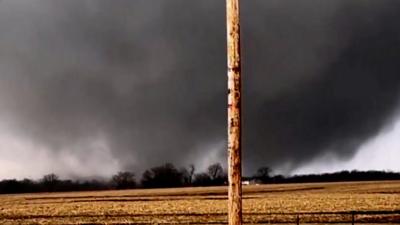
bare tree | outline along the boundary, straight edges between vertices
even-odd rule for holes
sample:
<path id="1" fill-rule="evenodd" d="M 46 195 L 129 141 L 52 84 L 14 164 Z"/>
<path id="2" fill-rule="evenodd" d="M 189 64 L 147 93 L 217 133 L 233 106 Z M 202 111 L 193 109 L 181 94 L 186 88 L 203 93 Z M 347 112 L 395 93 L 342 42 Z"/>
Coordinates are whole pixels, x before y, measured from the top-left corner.
<path id="1" fill-rule="evenodd" d="M 220 163 L 216 163 L 211 165 L 207 168 L 208 174 L 212 180 L 217 180 L 219 178 L 223 177 L 224 173 L 224 171 Z"/>
<path id="2" fill-rule="evenodd" d="M 181 168 L 180 171 L 181 174 L 183 179 L 183 184 L 186 185 L 191 185 L 193 184 L 193 180 L 195 171 L 195 167 L 192 163 L 188 168 Z"/>
<path id="3" fill-rule="evenodd" d="M 188 169 L 184 167 L 182 167 L 179 171 L 180 175 L 181 173 L 182 179 L 182 183 L 184 186 L 192 184 L 191 183 L 191 177 Z"/>
<path id="4" fill-rule="evenodd" d="M 192 184 L 193 182 L 193 180 L 195 172 L 195 167 L 192 163 L 190 166 L 189 164 L 189 176 L 190 174 L 189 179 L 190 177 L 189 183 Z"/>
<path id="5" fill-rule="evenodd" d="M 48 191 L 55 191 L 56 187 L 60 181 L 58 176 L 56 174 L 52 173 L 44 176 L 43 177 L 41 180 L 42 185 L 43 185 L 47 192 Z"/>
<path id="6" fill-rule="evenodd" d="M 178 171 L 174 165 L 170 163 L 167 163 L 161 166 L 155 167 L 145 171 L 142 176 L 141 182 L 144 187 L 154 188 L 171 187 L 178 187 L 183 185 L 183 177 L 181 171 Z"/>
<path id="7" fill-rule="evenodd" d="M 135 177 L 134 173 L 128 172 L 118 172 L 117 174 L 112 177 L 112 180 L 115 185 L 117 189 L 126 189 L 133 188 L 136 186 Z"/>
<path id="8" fill-rule="evenodd" d="M 269 167 L 266 166 L 262 167 L 257 170 L 256 177 L 258 179 L 264 183 L 269 181 L 271 178 L 272 169 Z"/>

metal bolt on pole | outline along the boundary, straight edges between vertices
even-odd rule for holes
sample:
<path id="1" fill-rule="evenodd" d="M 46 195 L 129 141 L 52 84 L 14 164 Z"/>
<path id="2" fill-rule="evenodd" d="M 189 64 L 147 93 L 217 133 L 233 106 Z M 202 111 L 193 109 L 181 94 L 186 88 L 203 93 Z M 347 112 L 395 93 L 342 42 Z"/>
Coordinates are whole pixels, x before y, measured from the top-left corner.
<path id="1" fill-rule="evenodd" d="M 228 170 L 229 184 L 228 197 L 229 201 L 228 206 L 228 215 L 229 225 L 242 225 L 242 195 L 241 172 L 241 69 L 240 46 L 240 31 L 239 8 L 239 0 L 226 0 L 227 20 L 227 49 L 228 71 L 228 156 Z"/>

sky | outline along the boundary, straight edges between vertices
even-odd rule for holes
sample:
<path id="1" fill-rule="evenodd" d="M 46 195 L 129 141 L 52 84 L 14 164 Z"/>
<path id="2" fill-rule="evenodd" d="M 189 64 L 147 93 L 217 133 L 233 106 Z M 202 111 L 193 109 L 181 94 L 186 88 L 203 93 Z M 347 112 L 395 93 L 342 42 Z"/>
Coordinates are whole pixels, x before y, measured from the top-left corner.
<path id="1" fill-rule="evenodd" d="M 226 165 L 226 106 L 227 102 L 225 1 L 197 0 L 113 0 L 1 0 L 0 5 L 0 179 L 13 178 L 38 178 L 50 172 L 68 178 L 100 176 L 108 177 L 120 170 L 129 170 L 140 174 L 144 169 L 170 162 L 179 167 L 194 164 L 199 172 L 216 161 Z M 329 1 L 307 0 L 251 0 L 241 2 L 243 74 L 243 167 L 245 174 L 253 174 L 260 166 L 270 166 L 276 173 L 289 174 L 330 172 L 347 169 L 400 171 L 400 142 L 396 138 L 400 133 L 400 65 L 398 61 L 400 53 L 400 2 L 396 0 L 335 0 Z"/>

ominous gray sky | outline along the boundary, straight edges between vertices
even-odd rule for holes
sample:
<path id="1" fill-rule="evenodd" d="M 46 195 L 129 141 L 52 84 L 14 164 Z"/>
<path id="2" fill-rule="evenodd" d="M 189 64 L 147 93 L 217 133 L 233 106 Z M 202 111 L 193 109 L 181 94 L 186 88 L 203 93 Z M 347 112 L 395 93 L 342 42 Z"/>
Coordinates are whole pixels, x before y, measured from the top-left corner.
<path id="1" fill-rule="evenodd" d="M 226 162 L 226 94 L 225 1 L 205 0 L 113 0 L 2 0 L 0 4 L 0 178 L 15 177 L 37 177 L 49 172 L 55 172 L 65 177 L 101 175 L 107 176 L 119 170 L 129 169 L 139 172 L 146 168 L 168 162 L 183 166 L 193 163 L 200 169 L 215 161 Z M 386 163 L 400 156 L 400 143 L 395 141 L 400 89 L 400 29 L 400 2 L 396 0 L 345 0 L 341 1 L 297 0 L 242 0 L 242 20 L 244 75 L 244 141 L 243 152 L 245 173 L 252 173 L 258 166 L 269 165 L 278 172 L 289 173 L 317 172 L 344 169 L 400 169 L 396 162 Z M 371 163 L 371 155 L 375 155 L 375 163 Z"/>

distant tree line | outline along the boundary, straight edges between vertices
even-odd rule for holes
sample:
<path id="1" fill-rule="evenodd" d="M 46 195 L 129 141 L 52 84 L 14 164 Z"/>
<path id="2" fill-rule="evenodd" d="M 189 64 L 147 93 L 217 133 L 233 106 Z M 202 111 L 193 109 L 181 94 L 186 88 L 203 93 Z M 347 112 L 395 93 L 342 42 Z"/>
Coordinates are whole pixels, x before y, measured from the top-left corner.
<path id="1" fill-rule="evenodd" d="M 44 176 L 39 180 L 32 180 L 28 179 L 18 180 L 12 179 L 0 181 L 0 194 L 28 193 L 49 192 L 83 191 L 104 190 L 128 189 L 139 188 L 161 188 L 178 187 L 201 186 L 218 186 L 227 184 L 227 173 L 219 163 L 211 164 L 205 172 L 196 173 L 195 167 L 191 165 L 187 168 L 176 168 L 172 163 L 167 163 L 163 165 L 154 167 L 144 171 L 140 179 L 137 179 L 133 172 L 123 171 L 117 173 L 107 180 L 62 180 L 55 174 L 49 174 Z M 302 175 L 290 176 L 286 177 L 281 175 L 272 175 L 272 170 L 268 167 L 260 167 L 253 176 L 242 178 L 248 183 L 270 184 L 275 183 L 293 183 L 316 182 L 360 181 L 385 180 L 400 180 L 400 173 L 380 171 L 344 171 L 333 173 Z"/>
<path id="2" fill-rule="evenodd" d="M 257 173 L 253 176 L 244 179 L 259 183 L 265 184 L 270 183 L 301 183 L 324 182 L 333 182 L 356 181 L 369 181 L 392 180 L 400 180 L 400 173 L 393 172 L 389 171 L 377 171 L 373 170 L 367 171 L 359 171 L 355 170 L 349 171 L 342 171 L 333 173 L 311 174 L 288 176 L 276 175 L 272 176 L 272 170 L 268 167 L 262 167 L 257 170 Z"/>
<path id="3" fill-rule="evenodd" d="M 24 179 L 22 180 L 10 179 L 0 181 L 0 194 L 51 192 L 78 191 L 107 190 L 143 188 L 164 188 L 175 187 L 198 186 L 212 186 L 225 185 L 227 182 L 227 173 L 219 163 L 212 164 L 207 168 L 206 172 L 196 173 L 194 165 L 191 165 L 187 168 L 176 168 L 171 162 L 166 164 L 148 169 L 142 175 L 139 181 L 133 172 L 125 171 L 121 171 L 114 175 L 109 180 L 62 180 L 55 174 L 48 174 L 37 180 Z"/>

